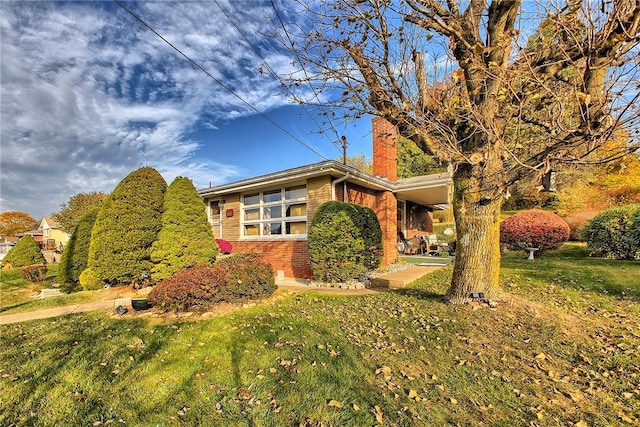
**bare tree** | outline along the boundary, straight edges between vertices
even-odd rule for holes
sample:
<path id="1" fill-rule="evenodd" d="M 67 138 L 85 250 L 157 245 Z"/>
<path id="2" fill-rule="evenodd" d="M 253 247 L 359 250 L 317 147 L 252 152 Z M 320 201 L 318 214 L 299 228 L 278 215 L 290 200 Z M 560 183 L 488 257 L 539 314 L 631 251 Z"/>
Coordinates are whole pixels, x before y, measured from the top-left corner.
<path id="1" fill-rule="evenodd" d="M 284 11 L 278 12 L 279 39 L 295 55 L 294 69 L 286 80 L 292 89 L 312 95 L 297 100 L 343 111 L 342 118 L 356 118 L 364 114 L 380 115 L 398 127 L 399 132 L 452 171 L 455 190 L 453 200 L 457 234 L 457 253 L 452 282 L 445 299 L 452 303 L 465 303 L 472 293 L 482 292 L 488 300 L 497 296 L 500 261 L 499 238 L 499 216 L 504 194 L 512 183 L 525 178 L 548 176 L 564 164 L 603 161 L 638 150 L 638 55 L 640 7 L 636 0 L 570 1 L 560 6 L 493 0 L 440 1 L 430 0 L 300 0 L 296 21 Z M 600 150 L 612 133 L 624 127 L 633 135 L 628 144 L 615 152 Z"/>

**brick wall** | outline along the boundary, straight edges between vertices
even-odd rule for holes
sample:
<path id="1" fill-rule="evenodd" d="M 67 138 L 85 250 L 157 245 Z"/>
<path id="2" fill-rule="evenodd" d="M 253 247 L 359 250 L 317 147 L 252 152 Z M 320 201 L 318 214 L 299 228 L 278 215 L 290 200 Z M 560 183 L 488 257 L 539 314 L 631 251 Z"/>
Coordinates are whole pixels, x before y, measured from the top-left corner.
<path id="1" fill-rule="evenodd" d="M 373 150 L 373 174 L 379 176 L 386 178 L 392 181 L 397 181 L 397 128 L 385 119 L 377 117 L 372 120 Z"/>
<path id="2" fill-rule="evenodd" d="M 250 241 L 244 241 L 235 241 L 231 242 L 233 246 L 233 253 L 256 252 L 260 254 L 264 260 L 272 265 L 275 275 L 281 269 L 286 277 L 291 277 L 309 279 L 313 278 L 309 262 L 307 240 Z"/>

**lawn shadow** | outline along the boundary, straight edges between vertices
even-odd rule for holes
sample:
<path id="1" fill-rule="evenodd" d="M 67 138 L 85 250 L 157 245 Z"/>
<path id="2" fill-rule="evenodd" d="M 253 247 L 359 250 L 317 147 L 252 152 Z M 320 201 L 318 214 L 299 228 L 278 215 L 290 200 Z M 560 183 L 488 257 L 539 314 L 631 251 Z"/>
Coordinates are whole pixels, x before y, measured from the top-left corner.
<path id="1" fill-rule="evenodd" d="M 390 291 L 399 295 L 410 297 L 420 300 L 427 300 L 442 301 L 445 295 L 428 290 L 424 289 L 410 288 L 404 288 L 400 289 L 394 289 Z"/>

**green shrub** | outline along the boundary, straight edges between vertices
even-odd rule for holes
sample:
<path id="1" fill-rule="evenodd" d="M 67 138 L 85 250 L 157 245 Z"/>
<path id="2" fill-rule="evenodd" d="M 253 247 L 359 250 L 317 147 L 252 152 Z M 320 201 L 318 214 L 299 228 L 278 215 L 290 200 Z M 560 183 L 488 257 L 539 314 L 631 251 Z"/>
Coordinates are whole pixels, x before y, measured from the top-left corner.
<path id="1" fill-rule="evenodd" d="M 628 206 L 616 207 L 603 211 L 598 214 L 587 224 L 583 230 L 583 236 L 587 242 L 587 246 L 589 251 L 592 256 L 601 256 L 613 259 L 640 259 L 640 205 L 626 205 Z"/>
<path id="2" fill-rule="evenodd" d="M 46 261 L 42 253 L 39 245 L 31 235 L 25 235 L 8 251 L 3 260 L 3 263 L 9 263 L 13 267 L 22 267 L 37 264 L 46 264 Z"/>
<path id="3" fill-rule="evenodd" d="M 154 305 L 165 311 L 179 311 L 202 310 L 213 304 L 225 301 L 234 302 L 265 297 L 271 295 L 276 289 L 272 267 L 261 260 L 257 254 L 238 254 L 216 262 L 213 266 L 205 266 L 201 265 L 186 269 L 158 283 L 152 290 L 148 296 L 148 301 Z"/>
<path id="4" fill-rule="evenodd" d="M 379 265 L 382 254 L 382 234 L 378 220 L 372 210 L 354 204 L 331 201 L 321 205 L 315 215 L 308 232 L 308 244 L 311 269 L 316 280 L 331 282 L 343 282 L 362 277 L 367 271 L 375 268 Z"/>
<path id="5" fill-rule="evenodd" d="M 198 265 L 207 265 L 212 263 L 218 253 L 218 246 L 215 241 L 206 213 L 205 204 L 189 178 L 177 177 L 167 189 L 164 198 L 164 204 L 161 222 L 162 226 L 157 239 L 153 244 L 151 250 L 151 260 L 155 264 L 151 270 L 151 278 L 155 281 L 159 281 L 173 275 L 186 268 Z"/>
<path id="6" fill-rule="evenodd" d="M 22 277 L 26 280 L 30 282 L 41 282 L 46 279 L 47 271 L 47 266 L 44 264 L 36 264 L 32 265 L 26 266 L 22 268 Z"/>
<path id="7" fill-rule="evenodd" d="M 506 245 L 509 249 L 522 250 L 527 250 L 527 248 L 539 248 L 537 255 L 549 250 L 557 249 L 568 240 L 570 231 L 569 227 L 563 219 L 554 213 L 547 211 L 534 209 L 521 212 L 510 217 L 501 222 L 500 227 L 500 242 Z"/>
<path id="8" fill-rule="evenodd" d="M 79 283 L 83 290 L 96 290 L 100 289 L 104 286 L 104 282 L 98 277 L 92 269 L 87 268 L 80 274 L 79 279 Z"/>
<path id="9" fill-rule="evenodd" d="M 87 267 L 92 228 L 96 220 L 99 208 L 94 208 L 86 213 L 80 218 L 73 231 L 62 255 L 58 269 L 57 278 L 61 290 L 68 293 L 77 291 L 81 289 L 79 283 L 80 275 Z"/>
<path id="10" fill-rule="evenodd" d="M 274 278 L 274 272 L 271 265 L 263 261 L 259 255 L 255 253 L 250 253 L 246 254 L 237 254 L 217 261 L 215 265 L 222 273 L 226 285 L 225 296 L 226 301 L 231 302 L 263 298 L 272 295 L 277 288 Z"/>
<path id="11" fill-rule="evenodd" d="M 123 179 L 109 196 L 100 210 L 93 227 L 89 252 L 88 265 L 99 280 L 110 285 L 127 284 L 139 281 L 142 276 L 149 273 L 154 265 L 151 261 L 151 247 L 162 227 L 161 220 L 166 183 L 162 176 L 153 168 L 143 167 L 131 173 Z"/>

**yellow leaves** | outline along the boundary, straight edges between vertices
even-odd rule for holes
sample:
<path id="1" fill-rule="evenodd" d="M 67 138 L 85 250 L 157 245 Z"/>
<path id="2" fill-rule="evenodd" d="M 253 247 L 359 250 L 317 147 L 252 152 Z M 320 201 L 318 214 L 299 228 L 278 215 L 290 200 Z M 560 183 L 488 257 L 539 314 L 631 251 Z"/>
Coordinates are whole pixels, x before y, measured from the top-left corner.
<path id="1" fill-rule="evenodd" d="M 379 424 L 383 424 L 384 423 L 383 418 L 383 413 L 380 407 L 376 405 L 375 407 L 374 405 L 374 415 L 375 413 L 376 420 Z"/>
<path id="2" fill-rule="evenodd" d="M 328 402 L 328 406 L 332 407 L 341 408 L 343 406 L 341 402 L 332 399 Z"/>

